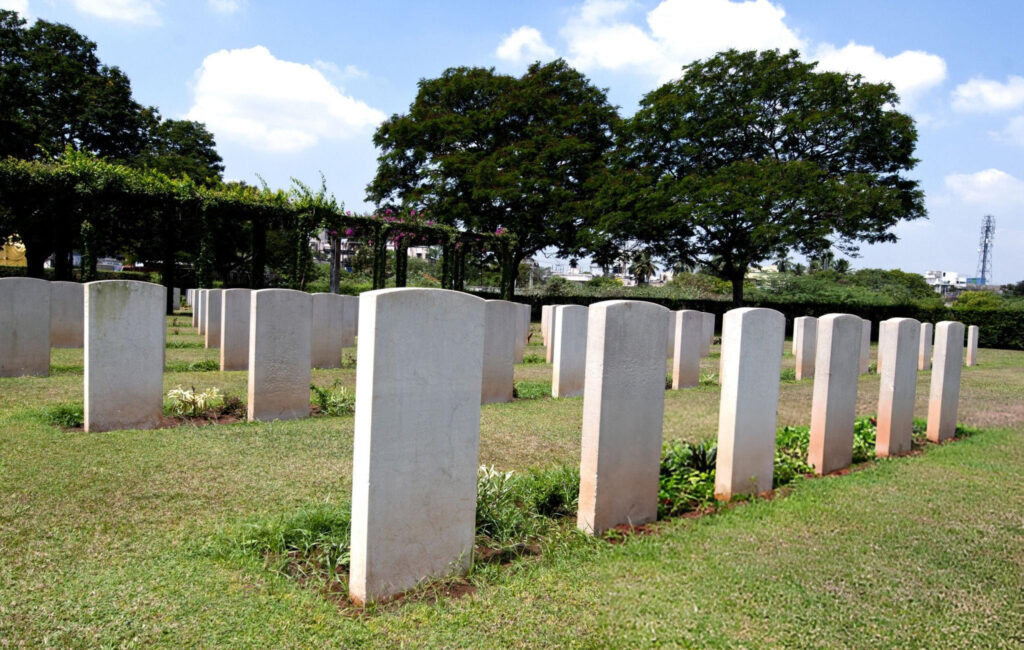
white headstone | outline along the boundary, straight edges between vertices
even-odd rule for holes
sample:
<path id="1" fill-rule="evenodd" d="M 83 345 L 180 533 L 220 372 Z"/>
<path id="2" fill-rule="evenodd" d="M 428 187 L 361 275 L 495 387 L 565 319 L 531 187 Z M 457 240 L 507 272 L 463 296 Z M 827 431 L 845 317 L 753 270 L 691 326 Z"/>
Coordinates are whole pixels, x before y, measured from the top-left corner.
<path id="1" fill-rule="evenodd" d="M 248 420 L 280 420 L 307 417 L 310 412 L 312 314 L 312 296 L 304 292 L 286 289 L 263 289 L 251 292 L 251 300 L 248 375 Z"/>
<path id="2" fill-rule="evenodd" d="M 340 295 L 340 298 L 344 304 L 343 312 L 344 324 L 342 330 L 342 344 L 343 348 L 350 348 L 355 346 L 355 341 L 358 317 L 359 296 Z"/>
<path id="3" fill-rule="evenodd" d="M 967 340 L 966 363 L 967 366 L 974 366 L 978 364 L 978 359 L 979 327 L 975 325 L 970 325 L 967 329 Z"/>
<path id="4" fill-rule="evenodd" d="M 914 410 L 917 380 L 917 361 L 920 337 L 920 323 L 914 319 L 904 318 L 893 318 L 882 323 L 878 346 L 880 389 L 877 420 L 876 455 L 880 457 L 899 455 L 911 451 Z"/>
<path id="5" fill-rule="evenodd" d="M 546 347 L 550 346 L 550 319 L 553 306 L 551 305 L 542 305 L 541 326 L 542 344 Z M 548 360 L 550 363 L 550 358 Z"/>
<path id="6" fill-rule="evenodd" d="M 172 307 L 173 311 L 178 311 L 181 306 L 181 292 L 180 288 L 173 288 L 172 293 Z"/>
<path id="7" fill-rule="evenodd" d="M 41 279 L 22 277 L 0 278 L 0 377 L 13 377 L 29 375 L 45 376 L 49 374 L 51 341 L 51 283 Z"/>
<path id="8" fill-rule="evenodd" d="M 223 290 L 219 289 L 211 289 L 206 291 L 204 302 L 205 340 L 205 347 L 215 349 L 220 347 L 221 337 L 221 299 Z"/>
<path id="9" fill-rule="evenodd" d="M 858 366 L 859 374 L 865 374 L 869 372 L 870 367 L 871 321 L 866 319 L 861 319 L 862 329 L 859 350 L 860 348 L 859 362 Z"/>
<path id="10" fill-rule="evenodd" d="M 918 364 L 918 370 L 927 370 L 931 369 L 932 357 L 933 326 L 931 323 L 922 323 L 921 327 L 919 351 Z"/>
<path id="11" fill-rule="evenodd" d="M 785 326 L 785 317 L 777 311 L 763 308 L 740 308 L 728 311 L 723 318 L 721 354 L 722 358 L 720 380 L 722 384 L 718 432 L 715 495 L 719 500 L 727 500 L 738 494 L 761 493 L 772 489 L 781 363 L 779 352 Z"/>
<path id="12" fill-rule="evenodd" d="M 530 306 L 526 304 L 516 303 L 517 309 L 516 334 L 515 343 L 515 363 L 522 363 L 524 359 L 526 345 L 527 347 L 530 325 Z"/>
<path id="13" fill-rule="evenodd" d="M 483 357 L 481 400 L 482 404 L 507 402 L 512 401 L 514 388 L 515 340 L 518 320 L 517 313 L 518 309 L 515 303 L 501 300 L 487 300 L 485 304 L 485 331 Z"/>
<path id="14" fill-rule="evenodd" d="M 673 359 L 673 375 L 672 388 L 677 389 L 699 385 L 700 379 L 700 364 L 702 349 L 707 340 L 706 335 L 706 319 L 704 313 L 693 310 L 680 310 L 677 314 L 673 331 L 674 354 Z"/>
<path id="15" fill-rule="evenodd" d="M 415 586 L 421 580 L 468 569 L 475 540 L 476 495 L 485 310 L 484 301 L 466 293 L 434 289 L 401 288 L 366 292 L 361 295 L 361 338 L 358 350 L 352 500 L 350 597 L 358 603 L 387 599 Z"/>
<path id="16" fill-rule="evenodd" d="M 556 327 L 553 334 L 555 354 L 552 378 L 552 398 L 571 397 L 583 395 L 586 365 L 587 331 L 588 321 L 588 308 L 577 305 L 560 305 L 555 308 L 554 322 Z"/>
<path id="17" fill-rule="evenodd" d="M 669 310 L 667 320 L 668 324 L 667 331 L 668 331 L 666 352 L 667 358 L 669 360 L 673 359 L 675 343 L 675 333 L 678 320 L 678 311 L 673 311 Z M 702 325 L 702 334 L 703 332 L 703 323 Z"/>
<path id="18" fill-rule="evenodd" d="M 715 326 L 715 313 L 703 312 L 704 328 L 705 339 L 702 344 L 701 355 L 703 357 L 710 355 L 710 350 L 714 340 Z"/>
<path id="19" fill-rule="evenodd" d="M 817 320 L 817 341 L 808 462 L 820 476 L 851 465 L 852 455 L 860 356 L 865 321 L 857 316 L 846 314 L 829 314 Z"/>
<path id="20" fill-rule="evenodd" d="M 165 355 L 165 332 L 166 288 L 157 284 L 136 281 L 110 280 L 84 284 L 85 337 L 84 342 L 84 425 L 87 433 L 120 429 L 144 429 L 158 426 L 162 415 L 163 393 L 162 381 Z"/>
<path id="21" fill-rule="evenodd" d="M 50 283 L 51 294 L 50 301 L 50 346 L 56 348 L 79 348 L 84 346 L 84 289 L 82 284 L 75 282 L 56 281 Z"/>
<path id="22" fill-rule="evenodd" d="M 201 336 L 205 336 L 206 330 L 206 318 L 208 289 L 200 289 L 198 293 L 198 326 L 198 332 Z"/>
<path id="23" fill-rule="evenodd" d="M 666 308 L 650 302 L 615 300 L 596 303 L 589 307 L 581 460 L 581 477 L 577 526 L 588 533 L 599 534 L 617 525 L 639 525 L 656 520 L 665 392 L 665 341 L 668 322 Z"/>
<path id="24" fill-rule="evenodd" d="M 333 293 L 313 293 L 312 297 L 313 301 L 313 318 L 311 362 L 313 368 L 337 368 L 341 367 L 343 344 L 343 335 L 345 316 L 344 312 L 345 302 L 341 296 Z"/>
<path id="25" fill-rule="evenodd" d="M 965 331 L 964 324 L 953 321 L 942 321 L 935 326 L 935 333 L 933 367 L 931 379 L 927 426 L 927 435 L 929 440 L 937 443 L 955 437 L 957 422 Z"/>
<path id="26" fill-rule="evenodd" d="M 221 328 L 220 371 L 248 370 L 251 299 L 252 290 L 248 289 L 237 288 L 224 290 L 221 299 Z"/>
<path id="27" fill-rule="evenodd" d="M 815 369 L 815 359 L 817 344 L 817 318 L 808 316 L 795 318 L 794 323 L 793 348 L 795 359 L 795 379 L 801 380 L 813 377 Z"/>

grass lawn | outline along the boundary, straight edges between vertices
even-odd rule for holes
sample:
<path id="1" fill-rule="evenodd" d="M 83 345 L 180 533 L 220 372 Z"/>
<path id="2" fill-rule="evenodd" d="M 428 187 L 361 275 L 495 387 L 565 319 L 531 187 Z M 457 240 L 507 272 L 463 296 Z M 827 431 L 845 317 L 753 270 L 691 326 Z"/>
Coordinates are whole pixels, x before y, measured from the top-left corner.
<path id="1" fill-rule="evenodd" d="M 460 598 L 427 599 L 354 612 L 253 560 L 224 560 L 208 550 L 224 531 L 316 503 L 347 500 L 350 487 L 353 417 L 347 416 L 280 422 L 86 434 L 51 427 L 42 415 L 49 405 L 82 401 L 82 350 L 54 350 L 50 378 L 0 379 L 0 647 L 204 645 L 257 646 L 427 645 L 434 646 L 616 646 L 659 645 L 889 647 L 1021 647 L 1024 643 L 1024 353 L 984 349 L 978 368 L 964 368 L 960 420 L 985 432 L 908 458 L 877 462 L 847 476 L 800 482 L 773 501 L 754 501 L 700 519 L 678 518 L 659 524 L 655 533 L 612 544 L 565 532 L 542 555 L 503 566 L 484 566 L 469 578 L 476 590 Z M 582 399 L 533 399 L 483 407 L 480 463 L 515 470 L 578 463 Z M 166 386 L 218 387 L 228 394 L 245 397 L 245 372 L 187 371 L 189 364 L 217 358 L 192 331 L 188 315 L 169 318 Z M 716 434 L 719 389 L 713 385 L 666 393 L 665 437 L 699 440 Z M 784 382 L 780 394 L 780 425 L 809 422 L 812 381 Z M 873 414 L 879 390 L 876 374 L 861 377 L 857 413 Z M 354 386 L 355 370 L 313 371 L 314 383 Z M 517 365 L 517 382 L 550 381 L 550 365 Z M 920 373 L 917 416 L 925 416 L 929 372 Z M 717 372 L 717 345 L 702 370 Z M 536 344 L 526 354 L 544 354 Z"/>

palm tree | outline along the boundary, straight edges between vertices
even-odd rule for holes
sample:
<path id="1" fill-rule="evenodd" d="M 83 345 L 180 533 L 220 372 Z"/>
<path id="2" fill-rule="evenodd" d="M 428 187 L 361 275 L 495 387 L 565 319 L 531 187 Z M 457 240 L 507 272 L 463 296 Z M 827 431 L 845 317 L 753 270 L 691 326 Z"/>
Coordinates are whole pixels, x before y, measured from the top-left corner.
<path id="1" fill-rule="evenodd" d="M 638 284 L 646 284 L 648 278 L 656 273 L 656 268 L 650 254 L 646 251 L 636 251 L 631 258 L 629 268 L 630 274 L 634 276 Z"/>

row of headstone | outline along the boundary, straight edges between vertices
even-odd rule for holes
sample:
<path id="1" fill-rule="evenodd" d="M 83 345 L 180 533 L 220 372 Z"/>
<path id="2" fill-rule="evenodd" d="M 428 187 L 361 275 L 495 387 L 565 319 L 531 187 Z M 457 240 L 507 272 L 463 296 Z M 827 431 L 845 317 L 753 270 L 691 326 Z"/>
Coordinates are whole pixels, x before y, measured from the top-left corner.
<path id="1" fill-rule="evenodd" d="M 519 322 L 506 305 L 458 292 L 429 289 L 391 289 L 364 293 L 360 300 L 354 456 L 350 592 L 357 601 L 377 600 L 402 592 L 426 577 L 468 566 L 474 538 L 479 432 L 489 314 L 504 315 L 506 324 Z M 594 304 L 587 311 L 579 527 L 596 534 L 620 524 L 639 525 L 656 518 L 664 401 L 665 339 L 668 335 L 668 310 L 652 303 L 620 300 Z M 151 426 L 161 417 L 165 288 L 142 282 L 108 281 L 87 284 L 85 293 L 86 425 L 89 430 Z M 784 318 L 774 310 L 749 308 L 730 311 L 723 320 L 723 383 L 720 409 L 716 493 L 720 498 L 771 489 Z M 249 308 L 249 417 L 256 420 L 308 414 L 314 296 L 296 290 L 226 290 L 221 310 Z M 854 316 L 832 314 L 819 320 L 811 456 L 817 471 L 842 464 L 853 423 L 850 394 L 855 396 L 862 323 Z M 913 382 L 908 373 L 920 340 L 912 320 L 883 330 L 883 384 L 879 417 L 888 418 L 888 453 L 898 453 L 893 433 L 912 414 Z M 941 441 L 955 430 L 964 326 L 946 322 L 937 326 L 928 436 Z M 579 329 L 580 308 L 561 308 L 561 338 Z M 676 323 L 678 339 L 686 339 L 687 321 L 698 317 L 684 312 Z"/>

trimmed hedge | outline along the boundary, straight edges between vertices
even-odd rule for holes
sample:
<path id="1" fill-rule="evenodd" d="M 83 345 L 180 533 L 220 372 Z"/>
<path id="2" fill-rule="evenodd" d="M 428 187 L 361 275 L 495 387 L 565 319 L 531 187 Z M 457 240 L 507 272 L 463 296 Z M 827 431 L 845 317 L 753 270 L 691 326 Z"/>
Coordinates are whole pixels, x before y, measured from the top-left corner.
<path id="1" fill-rule="evenodd" d="M 915 305 L 870 305 L 849 303 L 748 301 L 745 306 L 770 308 L 782 312 L 786 318 L 787 333 L 791 334 L 793 319 L 802 316 L 821 316 L 831 313 L 850 313 L 872 321 L 872 339 L 877 340 L 879 322 L 894 317 L 910 317 L 922 322 L 936 323 L 945 320 L 955 320 L 965 324 L 979 326 L 980 346 L 988 348 L 1024 350 L 1024 309 L 982 309 L 963 307 L 922 307 Z M 611 299 L 633 299 L 653 302 L 673 310 L 692 309 L 716 314 L 716 323 L 720 329 L 722 315 L 733 308 L 731 302 L 719 300 L 696 300 L 640 297 L 634 298 L 610 298 L 602 296 L 516 296 L 516 301 L 531 305 L 533 320 L 540 320 L 541 306 L 559 304 L 575 304 L 584 306 Z M 496 295 L 486 292 L 472 292 L 485 299 L 493 299 Z"/>
<path id="2" fill-rule="evenodd" d="M 151 274 L 147 272 L 143 272 L 121 271 L 121 272 L 97 270 L 98 280 L 133 280 L 160 283 L 159 278 L 159 274 Z M 0 278 L 7 277 L 22 277 L 27 276 L 27 267 L 23 266 L 0 266 Z M 43 279 L 51 281 L 55 280 L 54 268 L 45 268 Z M 74 276 L 70 281 L 80 281 L 79 269 L 74 269 Z"/>

